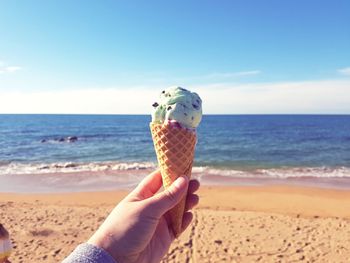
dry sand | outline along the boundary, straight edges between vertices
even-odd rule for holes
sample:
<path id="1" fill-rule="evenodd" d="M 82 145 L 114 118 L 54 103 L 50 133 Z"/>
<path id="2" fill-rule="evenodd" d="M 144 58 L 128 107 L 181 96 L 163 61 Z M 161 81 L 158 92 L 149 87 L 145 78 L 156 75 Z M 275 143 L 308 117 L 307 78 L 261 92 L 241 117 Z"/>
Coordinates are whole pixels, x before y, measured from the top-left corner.
<path id="1" fill-rule="evenodd" d="M 280 186 L 261 187 L 202 187 L 199 193 L 201 199 L 199 207 L 194 211 L 194 222 L 180 238 L 174 243 L 162 262 L 350 262 L 350 191 Z M 29 194 L 0 194 L 0 219 L 10 232 L 15 248 L 11 258 L 12 262 L 59 262 L 66 256 L 80 243 L 85 241 L 104 219 L 114 206 L 127 192 L 115 192 L 35 195 Z"/>

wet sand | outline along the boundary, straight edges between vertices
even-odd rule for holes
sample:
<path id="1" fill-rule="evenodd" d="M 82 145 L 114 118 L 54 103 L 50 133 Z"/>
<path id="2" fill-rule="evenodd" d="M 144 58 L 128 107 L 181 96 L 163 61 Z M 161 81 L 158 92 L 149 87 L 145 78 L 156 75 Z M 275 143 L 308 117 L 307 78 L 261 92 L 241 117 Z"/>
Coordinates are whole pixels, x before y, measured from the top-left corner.
<path id="1" fill-rule="evenodd" d="M 287 186 L 201 187 L 199 207 L 194 210 L 194 220 L 192 224 L 180 238 L 174 243 L 162 262 L 347 262 L 350 257 L 350 191 Z M 126 195 L 126 191 L 108 192 L 51 194 L 0 194 L 0 218 L 11 234 L 15 247 L 11 258 L 12 262 L 59 262 L 66 256 L 80 243 L 85 241 L 102 222 L 114 205 Z"/>

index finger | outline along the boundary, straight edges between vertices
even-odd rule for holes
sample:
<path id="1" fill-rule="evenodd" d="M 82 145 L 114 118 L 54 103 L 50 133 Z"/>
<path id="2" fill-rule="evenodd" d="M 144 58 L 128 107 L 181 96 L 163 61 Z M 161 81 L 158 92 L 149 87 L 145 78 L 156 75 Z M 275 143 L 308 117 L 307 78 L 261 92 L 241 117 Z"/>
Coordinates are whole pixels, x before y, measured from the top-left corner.
<path id="1" fill-rule="evenodd" d="M 161 174 L 159 170 L 156 170 L 147 176 L 143 179 L 132 193 L 132 194 L 137 200 L 141 200 L 146 199 L 151 197 L 156 193 L 157 193 L 160 188 L 162 185 L 162 179 Z"/>

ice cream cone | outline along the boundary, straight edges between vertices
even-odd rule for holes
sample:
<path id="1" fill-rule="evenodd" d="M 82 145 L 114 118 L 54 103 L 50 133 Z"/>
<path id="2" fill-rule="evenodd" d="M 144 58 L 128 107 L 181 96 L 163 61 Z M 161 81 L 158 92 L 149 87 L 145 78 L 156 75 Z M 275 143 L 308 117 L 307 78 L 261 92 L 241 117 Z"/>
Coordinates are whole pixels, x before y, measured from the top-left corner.
<path id="1" fill-rule="evenodd" d="M 193 131 L 179 126 L 170 122 L 162 124 L 154 123 L 150 123 L 150 127 L 159 165 L 162 176 L 164 188 L 168 188 L 178 177 L 183 176 L 191 177 L 192 167 L 196 142 L 196 133 Z M 175 237 L 179 236 L 182 230 L 182 221 L 185 207 L 186 195 L 180 203 L 170 210 L 169 213 L 172 227 Z"/>

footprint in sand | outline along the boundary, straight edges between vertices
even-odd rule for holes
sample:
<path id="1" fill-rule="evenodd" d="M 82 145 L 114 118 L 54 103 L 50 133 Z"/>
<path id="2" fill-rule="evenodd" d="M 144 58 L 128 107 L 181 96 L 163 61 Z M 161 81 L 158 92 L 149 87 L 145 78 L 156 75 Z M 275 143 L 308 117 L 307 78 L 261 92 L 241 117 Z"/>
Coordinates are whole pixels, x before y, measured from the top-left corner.
<path id="1" fill-rule="evenodd" d="M 54 231 L 50 229 L 36 229 L 38 230 L 33 230 L 29 231 L 29 235 L 36 236 L 42 236 L 46 237 L 54 233 Z"/>

